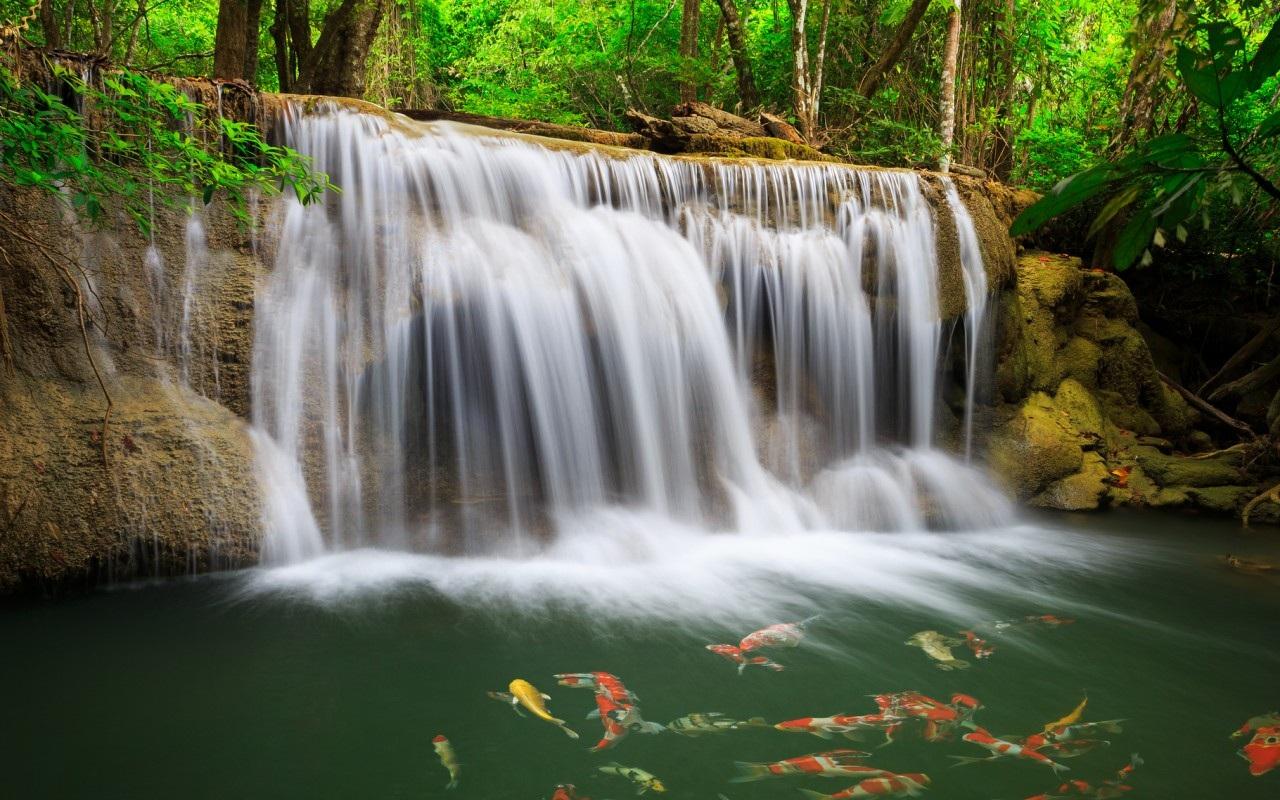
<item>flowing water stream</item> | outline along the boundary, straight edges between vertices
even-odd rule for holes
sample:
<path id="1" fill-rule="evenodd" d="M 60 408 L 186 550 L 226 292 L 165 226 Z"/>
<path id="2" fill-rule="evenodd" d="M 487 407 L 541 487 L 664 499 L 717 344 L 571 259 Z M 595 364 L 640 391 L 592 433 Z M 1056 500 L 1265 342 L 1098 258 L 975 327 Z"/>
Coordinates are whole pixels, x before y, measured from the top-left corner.
<path id="1" fill-rule="evenodd" d="M 1226 571 L 1214 558 L 1226 548 L 1274 558 L 1277 546 L 1214 523 L 1150 516 L 1022 519 L 982 469 L 980 415 L 993 347 L 982 246 L 956 187 L 909 172 L 681 159 L 542 146 L 528 139 L 335 110 L 289 117 L 284 136 L 344 188 L 319 207 L 280 202 L 260 239 L 276 265 L 258 289 L 251 400 L 267 531 L 263 568 L 185 582 L 128 587 L 0 615 L 7 697 L 0 747 L 5 796 L 65 798 L 548 798 L 555 783 L 574 783 L 595 799 L 634 795 L 628 783 L 597 771 L 613 759 L 658 774 L 672 798 L 798 798 L 797 788 L 835 792 L 853 783 L 809 778 L 730 784 L 735 761 L 769 761 L 842 746 L 870 750 L 868 765 L 930 774 L 934 798 L 1010 800 L 1053 789 L 1062 779 L 1041 765 L 1013 761 L 957 767 L 951 757 L 985 754 L 965 741 L 832 742 L 766 727 L 696 738 L 635 733 L 602 755 L 586 752 L 601 730 L 590 693 L 556 686 L 554 673 L 612 671 L 642 698 L 645 719 L 665 723 L 694 711 L 781 720 L 876 711 L 869 694 L 917 690 L 944 700 L 961 691 L 982 701 L 977 720 L 996 734 L 1029 735 L 1089 697 L 1085 720 L 1126 719 L 1107 745 L 1068 761 L 1068 776 L 1098 782 L 1141 752 L 1133 797 L 1276 797 L 1280 772 L 1252 779 L 1226 735 L 1248 717 L 1279 707 L 1276 584 Z M 705 649 L 770 624 L 819 615 L 799 648 L 768 653 L 786 669 L 736 668 Z M 904 641 L 919 630 L 980 631 L 997 650 L 949 672 Z M 534 682 L 583 739 L 576 742 L 485 697 L 518 676 Z M 192 218 L 183 303 L 169 310 L 184 332 L 200 314 L 201 223 Z M 456 791 L 431 750 L 433 735 L 448 735 L 464 768 Z M 994 621 L 1047 613 L 1075 618 L 1073 625 L 994 627 Z M 200 357 L 183 333 L 168 341 L 156 345 L 185 364 Z M 938 252 L 947 225 L 959 246 L 951 277 Z M 959 306 L 940 295 L 950 279 L 965 295 Z"/>

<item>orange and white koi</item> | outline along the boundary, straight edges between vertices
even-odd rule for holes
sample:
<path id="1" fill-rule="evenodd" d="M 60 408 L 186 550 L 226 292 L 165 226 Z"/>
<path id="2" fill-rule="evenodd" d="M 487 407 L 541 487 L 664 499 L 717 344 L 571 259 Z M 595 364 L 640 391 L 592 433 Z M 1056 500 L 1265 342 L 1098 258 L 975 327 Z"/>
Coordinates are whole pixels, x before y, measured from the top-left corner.
<path id="1" fill-rule="evenodd" d="M 591 800 L 588 797 L 578 794 L 576 787 L 572 784 L 561 784 L 554 787 L 550 800 Z"/>
<path id="2" fill-rule="evenodd" d="M 448 739 L 442 735 L 437 735 L 432 739 L 433 747 L 441 763 L 449 773 L 450 781 L 445 788 L 452 789 L 459 785 L 461 767 L 454 750 Z"/>
<path id="3" fill-rule="evenodd" d="M 985 659 L 990 657 L 994 653 L 995 648 L 989 644 L 986 640 L 978 636 L 976 632 L 972 630 L 959 631 L 964 638 L 964 643 L 972 653 L 976 659 Z"/>
<path id="4" fill-rule="evenodd" d="M 1249 762 L 1249 771 L 1251 775 L 1257 777 L 1265 774 L 1280 765 L 1280 725 L 1265 725 L 1257 727 L 1251 740 L 1239 750 L 1238 754 Z"/>
<path id="5" fill-rule="evenodd" d="M 738 665 L 738 674 L 741 675 L 747 666 L 757 666 L 773 671 L 782 671 L 785 667 L 764 656 L 747 656 L 740 647 L 729 644 L 713 644 L 706 645 L 706 649 Z"/>
<path id="6" fill-rule="evenodd" d="M 1105 780 L 1095 786 L 1086 781 L 1077 779 L 1062 783 L 1052 792 L 1041 793 L 1024 799 L 1026 800 L 1064 800 L 1071 797 L 1082 797 L 1094 800 L 1113 800 L 1132 790 L 1132 786 L 1128 785 L 1129 778 L 1133 771 L 1144 762 L 1136 752 L 1128 764 L 1118 770 L 1114 778 Z"/>
<path id="7" fill-rule="evenodd" d="M 806 789 L 799 790 L 803 795 L 811 800 L 852 800 L 856 798 L 890 797 L 897 796 L 917 796 L 931 783 L 927 775 L 916 773 L 908 773 L 864 780 L 854 786 L 829 795 Z"/>
<path id="8" fill-rule="evenodd" d="M 661 725 L 645 721 L 641 715 L 638 703 L 640 699 L 615 676 L 606 672 L 558 674 L 554 676 L 559 684 L 565 686 L 591 689 L 594 693 L 597 706 L 596 710 L 588 714 L 588 718 L 598 716 L 604 728 L 604 735 L 591 750 L 598 751 L 612 747 L 629 732 L 658 733 L 665 729 Z"/>
<path id="9" fill-rule="evenodd" d="M 870 753 L 854 750 L 835 750 L 790 758 L 770 763 L 734 762 L 740 774 L 729 781 L 733 783 L 750 782 L 767 778 L 796 775 L 835 778 L 856 778 L 860 780 L 892 776 L 893 772 L 863 765 L 860 761 L 869 757 Z"/>
<path id="10" fill-rule="evenodd" d="M 955 766 L 990 761 L 1006 757 L 1021 758 L 1050 767 L 1055 771 L 1065 771 L 1067 767 L 1058 763 L 1034 749 L 993 736 L 982 727 L 963 736 L 962 740 L 979 746 L 989 751 L 993 755 L 985 757 L 950 756 L 958 762 Z"/>
<path id="11" fill-rule="evenodd" d="M 982 706 L 975 697 L 958 693 L 952 695 L 950 703 L 945 703 L 914 691 L 906 691 L 893 694 L 878 695 L 873 698 L 885 716 L 917 721 L 923 724 L 922 736 L 926 741 L 935 742 L 949 740 L 958 726 L 973 727 L 970 718 Z M 894 741 L 901 728 L 899 724 L 890 726 L 886 730 L 886 741 Z"/>

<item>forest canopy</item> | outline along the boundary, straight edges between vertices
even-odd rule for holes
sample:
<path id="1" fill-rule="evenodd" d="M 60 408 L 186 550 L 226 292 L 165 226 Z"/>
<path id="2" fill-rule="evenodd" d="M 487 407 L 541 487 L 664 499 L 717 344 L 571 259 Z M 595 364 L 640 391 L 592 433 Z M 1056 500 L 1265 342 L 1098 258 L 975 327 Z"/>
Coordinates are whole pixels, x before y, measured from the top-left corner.
<path id="1" fill-rule="evenodd" d="M 680 102 L 699 101 L 741 114 L 769 111 L 792 121 L 807 142 L 851 162 L 900 166 L 962 165 L 988 175 L 1045 192 L 1069 175 L 1117 162 L 1168 136 L 1185 136 L 1184 156 L 1195 157 L 1203 179 L 1169 188 L 1180 195 L 1176 222 L 1163 208 L 1164 227 L 1149 214 L 1127 239 L 1116 229 L 1138 209 L 1161 210 L 1165 200 L 1138 203 L 1136 184 L 1102 180 L 1086 211 L 1115 221 L 1092 227 L 1101 263 L 1122 267 L 1151 260 L 1150 247 L 1187 239 L 1191 228 L 1229 230 L 1233 252 L 1248 253 L 1245 283 L 1275 271 L 1277 203 L 1264 190 L 1275 183 L 1280 138 L 1270 127 L 1280 94 L 1276 70 L 1253 69 L 1258 79 L 1217 108 L 1194 89 L 1195 73 L 1182 59 L 1209 56 L 1213 31 L 1235 31 L 1230 59 L 1247 72 L 1250 53 L 1267 63 L 1264 44 L 1280 13 L 1275 0 L 1179 2 L 1175 0 L 914 0 L 38 0 L 0 0 L 4 21 L 24 19 L 22 37 L 32 45 L 99 55 L 117 67 L 145 72 L 241 80 L 263 90 L 359 96 L 393 109 L 437 109 L 624 130 L 629 110 L 663 117 Z M 1222 131 L 1241 148 L 1239 165 L 1221 148 Z M 1203 243 L 1197 256 L 1212 259 L 1220 247 Z M 1251 171 L 1264 181 L 1243 179 Z"/>

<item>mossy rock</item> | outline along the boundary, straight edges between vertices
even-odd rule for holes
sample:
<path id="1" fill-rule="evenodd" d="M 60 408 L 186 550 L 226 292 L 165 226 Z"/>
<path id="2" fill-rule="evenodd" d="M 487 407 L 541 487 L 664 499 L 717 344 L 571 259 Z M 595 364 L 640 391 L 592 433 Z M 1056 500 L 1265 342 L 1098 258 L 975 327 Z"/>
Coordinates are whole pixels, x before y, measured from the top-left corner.
<path id="1" fill-rule="evenodd" d="M 1136 301 L 1127 285 L 1120 276 L 1113 273 L 1088 271 L 1083 274 L 1082 278 L 1087 296 L 1085 302 L 1086 309 L 1095 311 L 1106 317 L 1119 319 L 1131 324 L 1136 324 L 1138 320 L 1138 311 Z"/>
<path id="2" fill-rule="evenodd" d="M 1186 491 L 1189 501 L 1197 507 L 1209 511 L 1225 514 L 1237 514 L 1243 507 L 1256 493 L 1256 487 L 1233 485 L 1204 487 L 1187 487 Z"/>
<path id="3" fill-rule="evenodd" d="M 1160 425 L 1151 414 L 1118 392 L 1107 390 L 1098 390 L 1095 394 L 1101 404 L 1108 419 L 1118 428 L 1140 435 L 1158 435 L 1161 431 Z"/>
<path id="4" fill-rule="evenodd" d="M 1108 489 L 1108 472 L 1107 467 L 1101 456 L 1096 453 L 1085 453 L 1080 471 L 1050 484 L 1042 492 L 1031 499 L 1029 504 L 1035 507 L 1069 511 L 1096 510 Z"/>
<path id="5" fill-rule="evenodd" d="M 1105 421 L 1101 407 L 1097 399 L 1085 386 L 1075 379 L 1069 378 L 1061 381 L 1054 398 L 1054 405 L 1059 411 L 1064 412 L 1071 423 L 1082 437 L 1100 439 L 1104 432 Z"/>
<path id="6" fill-rule="evenodd" d="M 1058 353 L 1056 360 L 1064 377 L 1069 378 L 1090 389 L 1097 388 L 1099 365 L 1103 351 L 1098 345 L 1082 337 L 1072 337 Z"/>
<path id="7" fill-rule="evenodd" d="M 1211 458 L 1192 458 L 1166 454 L 1154 447 L 1135 446 L 1134 454 L 1139 464 L 1154 481 L 1164 487 L 1178 486 L 1195 488 L 1227 486 L 1240 483 L 1241 477 L 1239 453 L 1227 453 Z"/>
<path id="8" fill-rule="evenodd" d="M 1034 497 L 1054 482 L 1080 471 L 1083 463 L 1083 453 L 1079 444 L 1079 436 L 1066 415 L 1054 403 L 1053 399 L 1043 392 L 1036 392 L 1019 408 L 993 431 L 988 459 L 994 471 L 1010 486 L 1020 499 Z"/>
<path id="9" fill-rule="evenodd" d="M 1053 310 L 1063 318 L 1073 317 L 1082 298 L 1082 278 L 1078 259 L 1043 253 L 1029 253 L 1020 258 L 1017 265 L 1018 290 L 1020 295 L 1044 308 Z"/>

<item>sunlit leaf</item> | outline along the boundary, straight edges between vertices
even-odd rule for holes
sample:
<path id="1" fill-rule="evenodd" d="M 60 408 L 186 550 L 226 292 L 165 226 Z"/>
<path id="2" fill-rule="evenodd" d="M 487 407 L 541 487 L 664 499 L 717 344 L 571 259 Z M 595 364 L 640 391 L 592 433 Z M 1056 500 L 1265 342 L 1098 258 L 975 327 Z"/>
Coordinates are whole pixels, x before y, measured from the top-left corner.
<path id="1" fill-rule="evenodd" d="M 1010 235 L 1017 236 L 1036 230 L 1049 220 L 1075 207 L 1098 194 L 1109 185 L 1113 176 L 1113 167 L 1104 164 L 1071 176 L 1063 180 L 1038 201 L 1027 208 L 1015 219 L 1010 228 Z"/>

